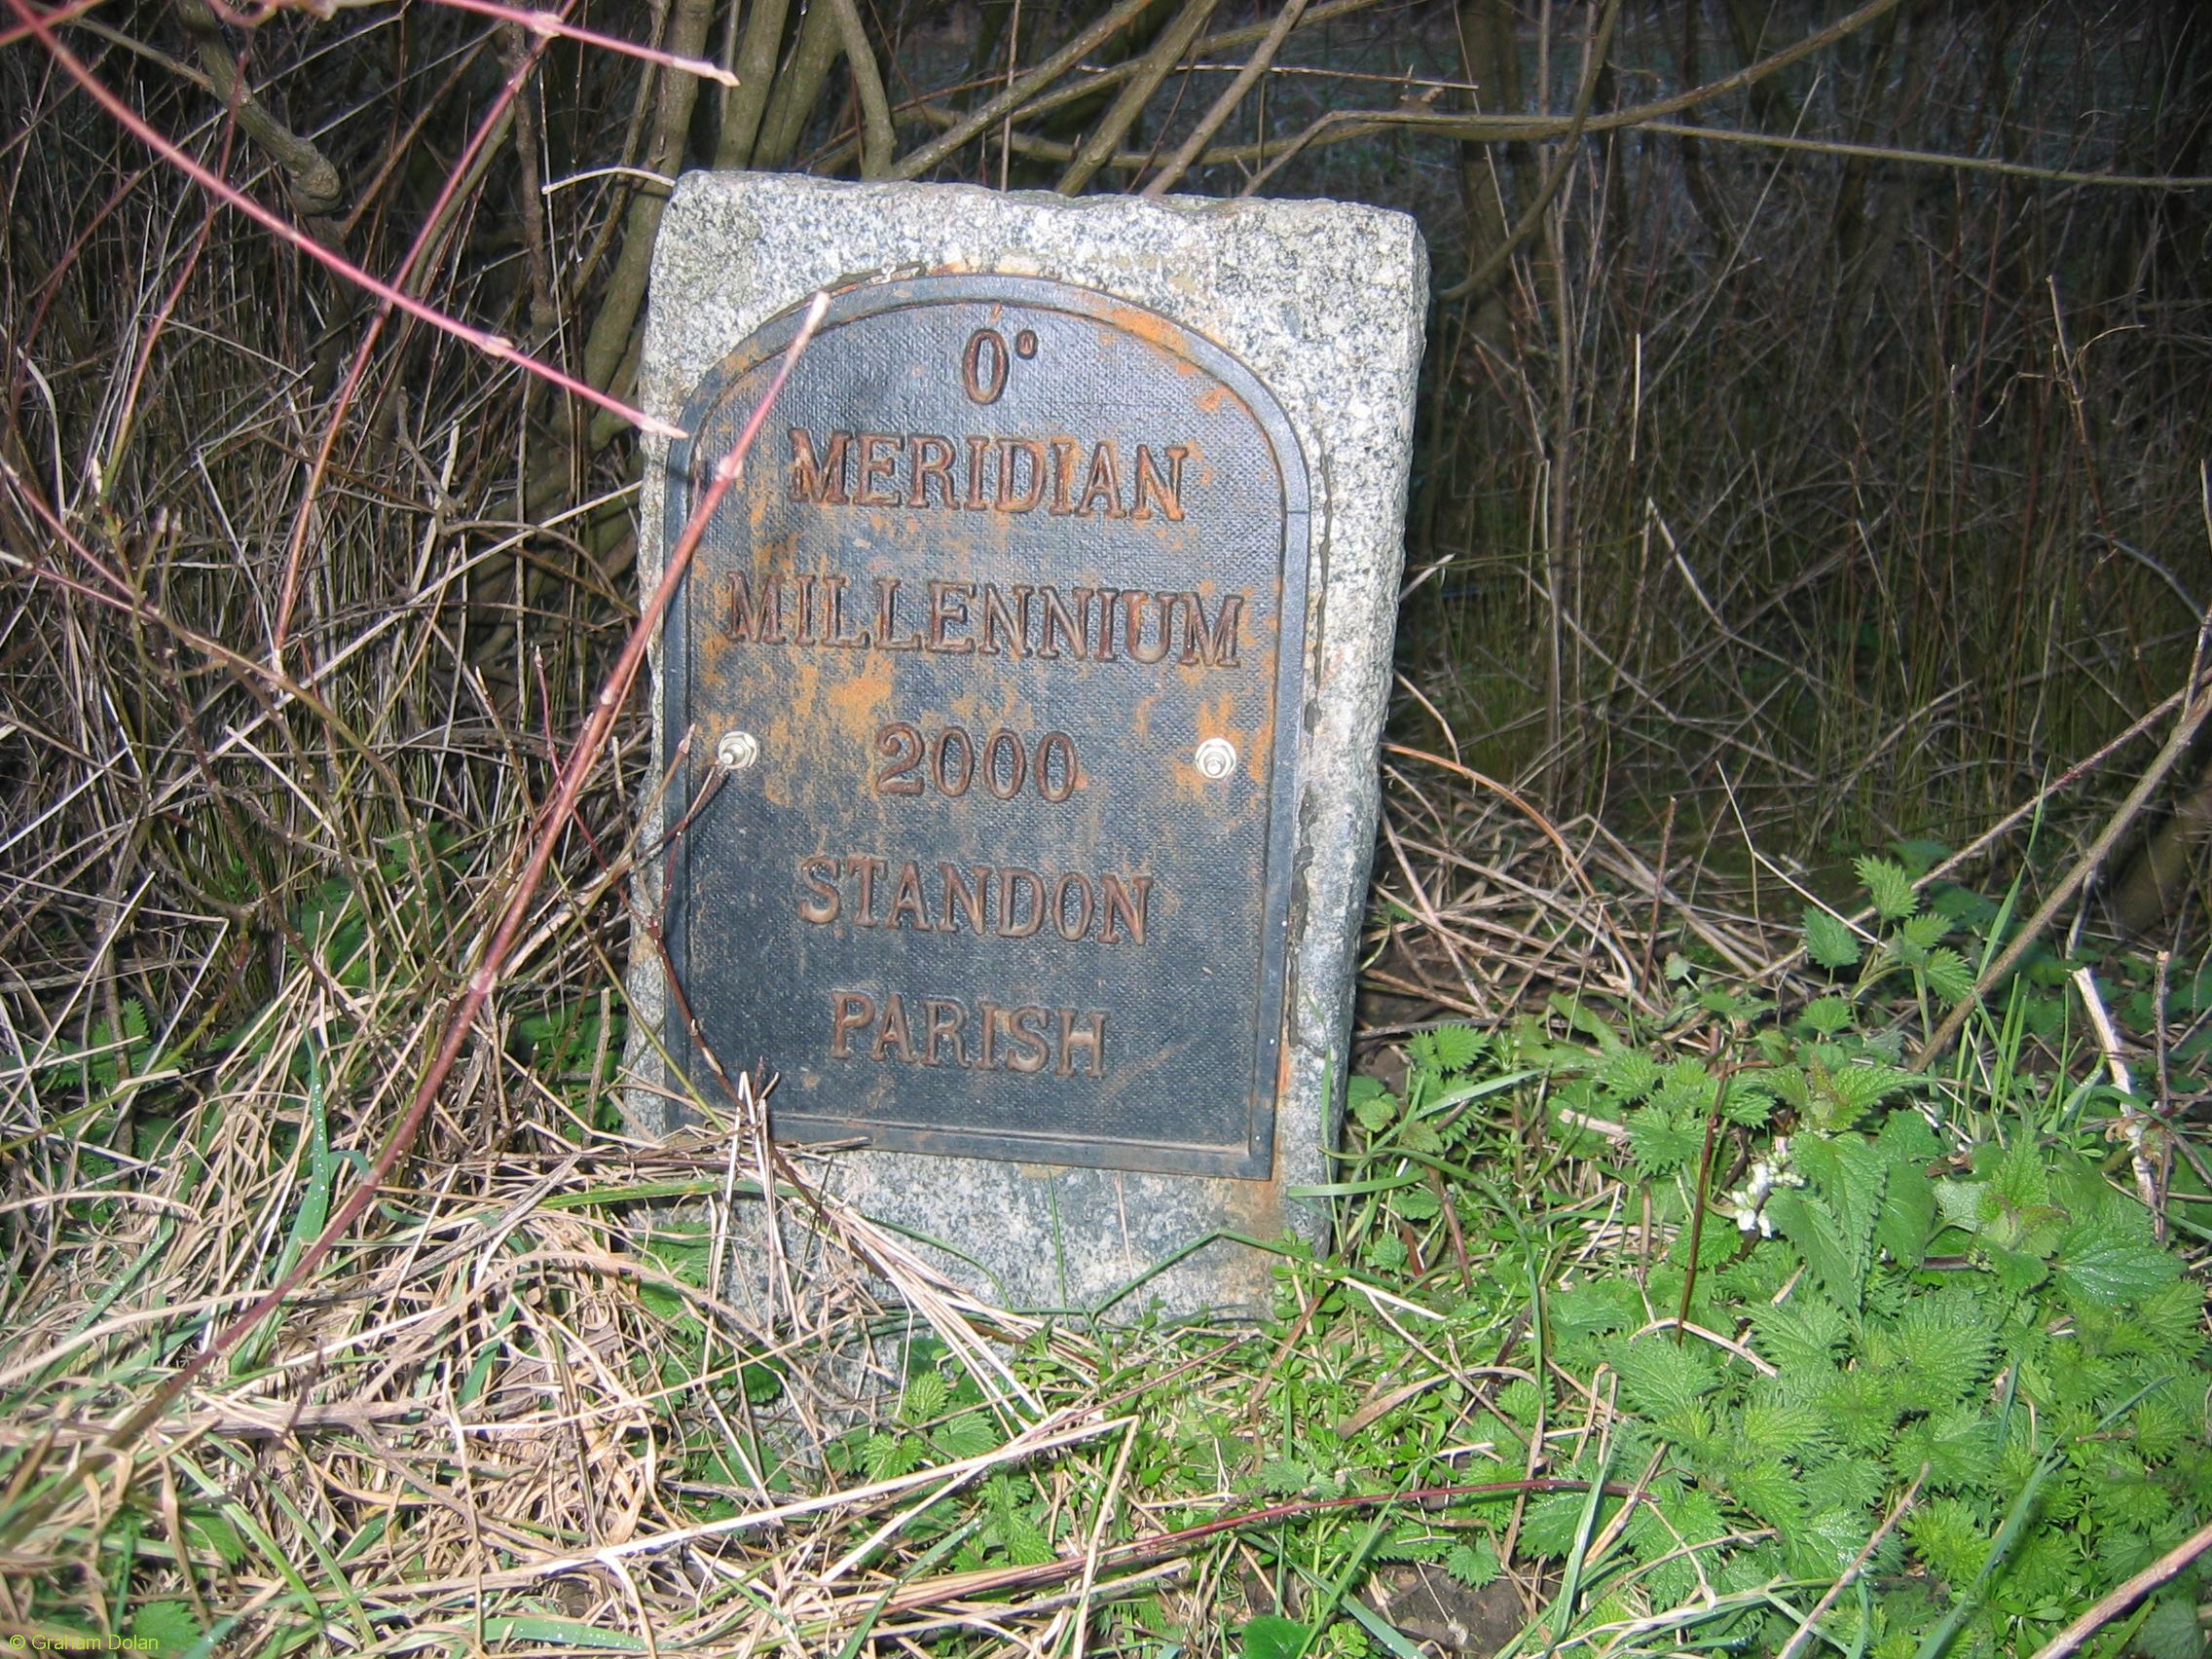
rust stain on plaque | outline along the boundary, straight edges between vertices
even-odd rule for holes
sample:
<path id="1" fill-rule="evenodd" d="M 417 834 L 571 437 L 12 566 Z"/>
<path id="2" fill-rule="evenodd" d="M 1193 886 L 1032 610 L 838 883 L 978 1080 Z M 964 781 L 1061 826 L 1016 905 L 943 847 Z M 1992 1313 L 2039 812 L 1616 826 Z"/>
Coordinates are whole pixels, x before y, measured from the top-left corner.
<path id="1" fill-rule="evenodd" d="M 885 1149 L 1247 1178 L 1270 1191 L 1276 1105 L 1288 1062 L 1282 1040 L 1309 527 L 1308 472 L 1289 425 L 1269 390 L 1223 350 L 1154 313 L 1080 288 L 1028 277 L 924 276 L 843 289 L 773 412 L 744 475 L 710 526 L 663 639 L 667 752 L 691 730 L 690 770 L 668 794 L 670 952 L 704 1039 L 730 1071 L 764 1064 L 797 1085 L 774 1096 L 774 1127 L 786 1139 L 861 1138 Z M 696 388 L 671 460 L 666 544 L 681 535 L 710 472 L 754 409 L 796 325 L 795 312 L 764 325 Z M 718 755 L 747 756 L 692 817 Z"/>

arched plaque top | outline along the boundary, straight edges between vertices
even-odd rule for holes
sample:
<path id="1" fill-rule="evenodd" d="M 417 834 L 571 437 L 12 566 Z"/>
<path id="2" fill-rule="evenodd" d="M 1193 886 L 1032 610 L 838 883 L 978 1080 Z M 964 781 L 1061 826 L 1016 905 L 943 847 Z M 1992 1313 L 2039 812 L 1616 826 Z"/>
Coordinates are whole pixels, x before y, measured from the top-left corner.
<path id="1" fill-rule="evenodd" d="M 1010 275 L 964 274 L 862 281 L 834 290 L 810 350 L 820 349 L 837 331 L 915 308 L 974 302 L 1042 310 L 1090 321 L 1191 368 L 1228 391 L 1264 435 L 1280 476 L 1285 514 L 1303 517 L 1310 511 L 1309 476 L 1301 445 L 1277 398 L 1241 360 L 1213 341 L 1155 311 L 1098 290 L 1051 279 Z M 689 437 L 672 444 L 669 468 L 675 477 L 694 483 L 720 458 L 701 451 L 701 443 L 733 415 L 727 430 L 741 429 L 779 359 L 794 340 L 812 299 L 795 303 L 769 318 L 708 371 L 685 403 L 681 424 Z M 1009 344 L 1003 355 L 986 347 L 978 354 L 975 384 L 987 392 L 1001 368 L 1011 386 L 1015 362 Z M 963 393 L 967 393 L 969 363 L 963 353 Z M 683 529 L 681 519 L 671 522 L 672 538 Z M 670 492 L 670 511 L 676 510 L 678 492 Z"/>

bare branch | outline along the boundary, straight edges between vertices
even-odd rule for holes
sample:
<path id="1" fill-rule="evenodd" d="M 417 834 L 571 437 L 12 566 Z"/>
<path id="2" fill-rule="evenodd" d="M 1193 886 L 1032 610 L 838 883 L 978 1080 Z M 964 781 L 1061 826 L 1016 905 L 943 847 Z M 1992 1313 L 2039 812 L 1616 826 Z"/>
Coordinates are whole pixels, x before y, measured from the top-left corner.
<path id="1" fill-rule="evenodd" d="M 1167 193 L 1188 170 L 1264 75 L 1307 9 L 1308 0 L 1287 0 L 1256 50 L 1171 158 L 1143 191 L 1144 196 L 1156 199 Z"/>
<path id="2" fill-rule="evenodd" d="M 1054 86 L 1066 71 L 1131 22 L 1152 4 L 1154 0 L 1121 0 L 1108 13 L 1043 60 L 1015 84 L 975 110 L 953 119 L 949 130 L 906 156 L 891 170 L 893 178 L 913 179 L 1000 121 L 1017 111 L 1035 94 Z"/>
<path id="3" fill-rule="evenodd" d="M 1139 71 L 1124 88 L 1089 137 L 1086 139 L 1056 188 L 1064 195 L 1079 195 L 1110 158 L 1172 69 L 1190 49 L 1213 12 L 1217 0 L 1185 0 L 1185 5 L 1144 56 Z"/>

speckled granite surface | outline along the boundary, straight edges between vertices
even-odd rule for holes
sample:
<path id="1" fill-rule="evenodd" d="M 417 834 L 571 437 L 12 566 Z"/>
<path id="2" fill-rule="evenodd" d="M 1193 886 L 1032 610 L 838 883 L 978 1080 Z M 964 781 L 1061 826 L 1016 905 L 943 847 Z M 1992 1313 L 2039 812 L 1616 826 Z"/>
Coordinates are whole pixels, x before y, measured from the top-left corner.
<path id="1" fill-rule="evenodd" d="M 1291 1190 L 1328 1180 L 1345 1078 L 1358 929 L 1376 831 L 1378 746 L 1388 685 L 1416 384 L 1427 296 L 1426 253 L 1411 218 L 1368 207 L 1323 203 L 1065 198 L 947 186 L 844 184 L 795 176 L 693 173 L 679 183 L 660 231 L 639 391 L 646 411 L 674 422 L 704 374 L 764 321 L 822 287 L 866 277 L 989 272 L 1055 279 L 1104 291 L 1158 313 L 1231 351 L 1274 393 L 1297 434 L 1311 476 L 1313 510 L 1285 1058 L 1272 1180 L 1258 1181 L 1084 1169 L 880 1152 L 839 1152 L 826 1161 L 826 1185 L 895 1229 L 951 1246 L 932 1257 L 982 1295 L 1020 1308 L 1091 1309 L 1159 1263 L 1188 1251 L 1114 1309 L 1128 1317 L 1155 1296 L 1175 1312 L 1265 1306 L 1272 1256 L 1213 1234 L 1325 1238 L 1325 1206 L 1293 1198 Z M 646 443 L 639 575 L 649 592 L 661 571 L 667 444 Z M 631 1115 L 641 1128 L 660 1133 L 676 1120 L 655 1050 L 633 1035 Z M 658 964 L 640 955 L 630 974 L 638 1024 L 650 1028 L 666 1006 Z"/>

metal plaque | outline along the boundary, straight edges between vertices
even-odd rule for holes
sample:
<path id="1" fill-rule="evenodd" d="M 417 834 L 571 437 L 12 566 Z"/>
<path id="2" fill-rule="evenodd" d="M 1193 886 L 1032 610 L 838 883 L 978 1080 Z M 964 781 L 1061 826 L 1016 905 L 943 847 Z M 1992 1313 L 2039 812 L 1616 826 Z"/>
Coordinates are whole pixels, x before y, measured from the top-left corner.
<path id="1" fill-rule="evenodd" d="M 1158 314 L 1066 283 L 1003 276 L 942 276 L 857 286 L 839 292 L 705 535 L 662 639 L 667 754 L 686 756 L 667 793 L 668 937 L 682 1001 L 722 1066 L 779 1072 L 770 1114 L 778 1137 L 1114 1168 L 1258 1177 L 1271 1173 L 1284 1006 L 1309 530 L 1307 467 L 1279 405 L 1235 358 Z M 673 457 L 664 546 L 674 547 L 798 327 L 796 311 L 765 325 L 709 375 L 690 401 Z"/>

